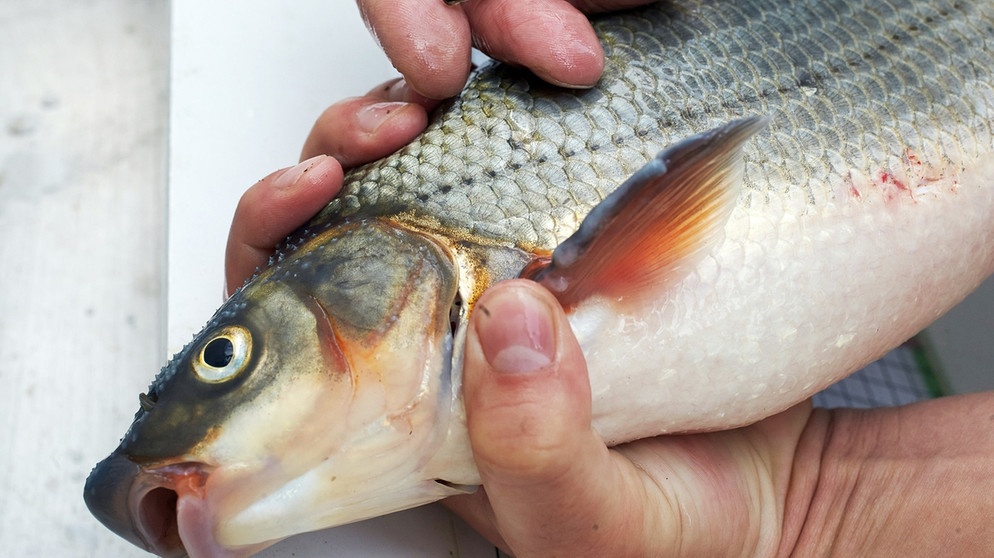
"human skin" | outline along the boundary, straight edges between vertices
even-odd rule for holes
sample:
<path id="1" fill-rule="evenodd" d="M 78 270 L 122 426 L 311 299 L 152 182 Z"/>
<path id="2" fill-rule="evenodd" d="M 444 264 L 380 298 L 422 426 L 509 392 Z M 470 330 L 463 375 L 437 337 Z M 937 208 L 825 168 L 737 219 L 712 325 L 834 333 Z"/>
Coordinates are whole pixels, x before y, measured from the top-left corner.
<path id="1" fill-rule="evenodd" d="M 447 6 L 440 0 L 359 0 L 357 3 L 365 23 L 400 73 L 406 77 L 412 89 L 429 98 L 441 99 L 453 96 L 462 89 L 470 69 L 470 47 L 475 46 L 495 59 L 529 68 L 544 80 L 563 86 L 580 88 L 592 86 L 599 77 L 604 65 L 603 51 L 584 14 L 620 9 L 646 4 L 652 0 L 534 0 L 526 2 L 519 0 L 471 0 L 456 6 Z"/>
<path id="2" fill-rule="evenodd" d="M 468 331 L 463 387 L 471 441 L 484 488 L 475 494 L 447 499 L 447 505 L 489 539 L 516 556 L 974 556 L 994 553 L 994 532 L 988 528 L 994 509 L 994 393 L 958 396 L 897 408 L 869 410 L 812 410 L 810 401 L 747 427 L 722 432 L 656 437 L 607 449 L 590 426 L 590 395 L 585 363 L 558 303 L 546 291 L 525 280 L 497 284 L 481 296 Z M 475 43 L 497 58 L 528 67 L 549 81 L 578 88 L 594 84 L 603 66 L 602 54 L 582 14 L 563 0 L 472 0 L 455 8 L 421 0 L 359 0 L 361 12 L 405 80 L 389 82 L 365 95 L 334 104 L 321 115 L 304 145 L 302 166 L 275 172 L 247 190 L 235 214 L 226 255 L 227 285 L 238 285 L 269 257 L 273 246 L 336 195 L 346 168 L 390 154 L 423 129 L 434 100 L 458 93 L 469 69 L 469 46 Z M 632 0 L 580 7 L 606 9 L 644 3 Z"/>

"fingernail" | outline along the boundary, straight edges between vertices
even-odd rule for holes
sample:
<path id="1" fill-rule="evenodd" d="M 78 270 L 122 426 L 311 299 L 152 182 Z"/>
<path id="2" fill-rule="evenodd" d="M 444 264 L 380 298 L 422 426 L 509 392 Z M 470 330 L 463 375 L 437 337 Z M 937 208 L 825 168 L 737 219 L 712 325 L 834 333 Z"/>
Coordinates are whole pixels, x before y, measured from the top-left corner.
<path id="1" fill-rule="evenodd" d="M 537 372 L 547 367 L 555 358 L 556 346 L 555 329 L 549 309 L 544 301 L 537 298 L 525 288 L 501 289 L 478 305 L 476 311 L 481 314 L 474 322 L 485 358 L 497 372 L 512 374 L 524 374 Z"/>
<path id="2" fill-rule="evenodd" d="M 372 133 L 393 115 L 407 104 L 403 102 L 381 102 L 366 106 L 359 110 L 356 115 L 358 127 L 369 133 Z"/>
<path id="3" fill-rule="evenodd" d="M 316 168 L 329 157 L 326 155 L 318 155 L 302 162 L 286 170 L 273 182 L 273 186 L 279 189 L 285 189 L 294 185 L 306 173 Z"/>

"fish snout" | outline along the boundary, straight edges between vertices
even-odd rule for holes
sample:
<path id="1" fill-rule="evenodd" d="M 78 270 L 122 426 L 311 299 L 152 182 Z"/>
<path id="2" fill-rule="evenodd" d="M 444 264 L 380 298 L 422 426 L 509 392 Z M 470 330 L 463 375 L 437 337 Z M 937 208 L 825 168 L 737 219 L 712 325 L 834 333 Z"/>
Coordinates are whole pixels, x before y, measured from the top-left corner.
<path id="1" fill-rule="evenodd" d="M 183 539 L 185 529 L 180 524 L 180 499 L 200 500 L 201 492 L 207 476 L 200 464 L 185 463 L 150 469 L 146 469 L 125 456 L 115 452 L 95 466 L 88 477 L 84 489 L 84 500 L 91 513 L 104 525 L 118 535 L 139 547 L 162 557 L 180 557 L 192 555 Z M 212 541 L 199 541 L 192 546 L 202 548 L 217 545 Z M 203 535 L 205 526 L 201 525 L 196 531 Z"/>
<path id="2" fill-rule="evenodd" d="M 129 499 L 132 482 L 141 472 L 141 467 L 122 455 L 114 453 L 96 465 L 87 478 L 84 489 L 84 500 L 91 513 L 104 525 L 118 535 L 141 548 L 149 548 L 132 522 L 132 517 L 129 505 Z"/>

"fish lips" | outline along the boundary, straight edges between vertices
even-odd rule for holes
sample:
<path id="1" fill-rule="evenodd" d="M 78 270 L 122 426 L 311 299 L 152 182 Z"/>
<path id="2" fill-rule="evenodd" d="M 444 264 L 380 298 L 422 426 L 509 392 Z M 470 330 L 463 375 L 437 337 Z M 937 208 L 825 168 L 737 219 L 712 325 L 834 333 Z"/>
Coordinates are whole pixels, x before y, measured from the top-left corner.
<path id="1" fill-rule="evenodd" d="M 95 466 L 87 479 L 84 489 L 84 500 L 91 513 L 110 530 L 135 545 L 157 555 L 169 558 L 188 556 L 236 556 L 241 554 L 219 546 L 210 534 L 211 527 L 203 496 L 203 489 L 210 471 L 203 464 L 187 462 L 147 468 L 116 452 Z"/>

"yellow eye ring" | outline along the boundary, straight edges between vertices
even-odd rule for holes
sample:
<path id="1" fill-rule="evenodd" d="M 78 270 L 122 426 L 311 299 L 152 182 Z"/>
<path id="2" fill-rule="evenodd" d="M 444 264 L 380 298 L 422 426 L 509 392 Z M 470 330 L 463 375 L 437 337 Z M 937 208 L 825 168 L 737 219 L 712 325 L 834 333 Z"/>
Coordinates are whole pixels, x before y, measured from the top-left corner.
<path id="1" fill-rule="evenodd" d="M 197 377 L 201 380 L 208 383 L 220 383 L 228 381 L 236 377 L 248 367 L 252 350 L 252 338 L 250 333 L 246 328 L 239 326 L 227 326 L 212 336 L 202 347 L 193 365 L 193 369 Z"/>

